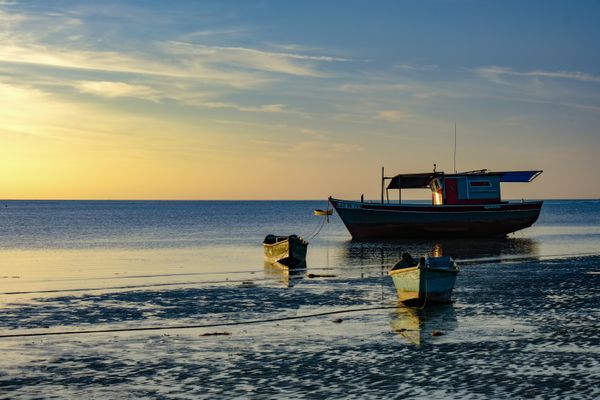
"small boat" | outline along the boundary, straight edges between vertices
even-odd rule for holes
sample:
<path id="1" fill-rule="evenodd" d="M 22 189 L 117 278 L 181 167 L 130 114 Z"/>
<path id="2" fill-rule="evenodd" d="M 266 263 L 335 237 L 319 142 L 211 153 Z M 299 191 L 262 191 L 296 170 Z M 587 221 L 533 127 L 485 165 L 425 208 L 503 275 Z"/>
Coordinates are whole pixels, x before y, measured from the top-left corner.
<path id="1" fill-rule="evenodd" d="M 410 254 L 404 253 L 401 260 L 393 266 L 389 273 L 395 285 L 398 295 L 400 301 L 406 304 L 449 303 L 459 269 L 454 260 L 450 256 L 430 257 L 421 257 L 418 262 L 412 258 Z"/>
<path id="2" fill-rule="evenodd" d="M 323 209 L 315 209 L 313 212 L 315 216 L 331 216 L 333 213 L 333 209 L 321 210 Z"/>
<path id="3" fill-rule="evenodd" d="M 279 263 L 289 267 L 298 267 L 306 264 L 306 257 L 308 242 L 301 237 L 296 235 L 284 236 L 278 236 L 270 234 L 265 237 L 263 244 L 265 261 L 272 264 Z"/>
<path id="4" fill-rule="evenodd" d="M 387 177 L 381 172 L 381 202 L 366 202 L 361 196 L 361 201 L 344 200 L 328 197 L 353 239 L 359 240 L 378 239 L 462 237 L 503 237 L 510 233 L 529 227 L 538 219 L 543 201 L 506 201 L 501 199 L 501 182 L 531 182 L 543 172 L 541 170 L 492 172 L 488 170 L 479 170 L 448 174 L 434 169 L 433 172 L 410 174 L 403 174 Z M 402 189 L 431 189 L 432 204 L 402 203 Z M 398 202 L 392 202 L 389 198 L 389 189 L 398 189 Z"/>

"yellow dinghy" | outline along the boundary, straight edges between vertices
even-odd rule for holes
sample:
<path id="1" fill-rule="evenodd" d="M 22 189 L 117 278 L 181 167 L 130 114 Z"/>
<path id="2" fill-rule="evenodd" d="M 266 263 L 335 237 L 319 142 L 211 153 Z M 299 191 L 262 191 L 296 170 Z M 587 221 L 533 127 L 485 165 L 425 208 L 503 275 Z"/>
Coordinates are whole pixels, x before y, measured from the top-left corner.
<path id="1" fill-rule="evenodd" d="M 329 216 L 333 214 L 333 209 L 321 210 L 323 209 L 315 209 L 313 212 L 315 216 Z"/>

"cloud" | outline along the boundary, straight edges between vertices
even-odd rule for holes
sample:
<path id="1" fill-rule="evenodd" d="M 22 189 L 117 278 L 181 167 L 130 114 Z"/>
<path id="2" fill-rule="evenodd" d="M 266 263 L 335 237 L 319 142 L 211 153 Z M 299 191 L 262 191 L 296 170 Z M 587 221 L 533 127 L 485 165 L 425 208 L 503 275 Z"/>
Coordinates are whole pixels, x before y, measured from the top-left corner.
<path id="1" fill-rule="evenodd" d="M 600 82 L 600 76 L 597 76 L 577 71 L 549 71 L 537 70 L 522 72 L 516 71 L 509 68 L 494 66 L 486 67 L 476 69 L 475 72 L 479 75 L 491 81 L 499 81 L 499 78 L 504 75 L 522 77 L 549 78 L 566 79 L 587 82 Z"/>
<path id="2" fill-rule="evenodd" d="M 133 57 L 110 51 L 92 51 L 62 48 L 33 44 L 25 45 L 5 44 L 0 46 L 0 61 L 5 62 L 25 64 L 31 64 L 45 66 L 109 72 L 119 72 L 167 76 L 184 76 L 183 72 L 149 60 Z"/>
<path id="3" fill-rule="evenodd" d="M 219 85 L 237 88 L 254 88 L 265 84 L 270 79 L 258 73 L 246 71 L 217 69 L 198 63 L 181 60 L 177 63 L 167 63 L 142 56 L 133 56 L 111 51 L 94 51 L 63 48 L 34 44 L 26 45 L 0 44 L 0 62 L 73 69 L 94 72 L 122 73 L 199 81 L 212 85 Z"/>
<path id="4" fill-rule="evenodd" d="M 435 70 L 439 68 L 439 66 L 434 64 L 417 65 L 409 64 L 398 64 L 394 66 L 397 67 L 395 68 L 413 71 L 431 71 Z"/>
<path id="5" fill-rule="evenodd" d="M 408 115 L 404 112 L 399 110 L 382 110 L 384 111 L 379 111 L 377 114 L 378 117 L 385 120 L 389 122 L 398 122 L 407 118 Z"/>
<path id="6" fill-rule="evenodd" d="M 410 95 L 417 99 L 426 99 L 439 94 L 440 90 L 429 87 L 419 83 L 393 83 L 393 80 L 398 78 L 389 78 L 390 82 L 358 83 L 348 83 L 340 85 L 336 89 L 339 91 L 347 93 L 358 93 L 362 94 L 369 93 L 380 95 L 381 93 Z"/>
<path id="7" fill-rule="evenodd" d="M 289 112 L 286 109 L 287 106 L 283 104 L 269 104 L 257 106 L 243 106 L 232 103 L 224 102 L 206 102 L 202 103 L 196 103 L 209 108 L 219 109 L 217 108 L 228 108 L 246 112 L 257 112 L 272 113 L 276 113 Z"/>
<path id="8" fill-rule="evenodd" d="M 332 146 L 332 150 L 337 153 L 354 153 L 363 151 L 363 149 L 361 145 L 350 143 L 334 143 L 330 146 Z"/>
<path id="9" fill-rule="evenodd" d="M 364 149 L 360 145 L 352 143 L 346 143 L 319 141 L 302 141 L 294 144 L 290 149 L 291 153 L 296 153 L 308 158 L 330 158 L 340 154 L 348 154 L 362 152 Z"/>
<path id="10" fill-rule="evenodd" d="M 0 132 L 13 132 L 23 135 L 29 135 L 47 138 L 62 142 L 67 141 L 82 141 L 95 140 L 101 142 L 108 137 L 115 139 L 114 132 L 108 126 L 106 116 L 101 114 L 97 109 L 81 102 L 72 102 L 28 85 L 21 85 L 9 84 L 0 82 Z M 117 112 L 112 114 L 110 118 L 111 124 L 118 124 L 124 122 L 129 117 Z"/>
<path id="11" fill-rule="evenodd" d="M 325 76 L 316 70 L 313 64 L 317 62 L 335 62 L 348 61 L 347 59 L 324 56 L 314 56 L 290 53 L 270 52 L 250 48 L 197 45 L 183 42 L 171 41 L 162 44 L 163 49 L 167 52 L 175 55 L 191 57 L 198 61 L 206 63 L 231 66 L 298 76 L 315 77 Z"/>
<path id="12" fill-rule="evenodd" d="M 228 29 L 202 30 L 188 33 L 183 35 L 182 37 L 184 40 L 188 40 L 199 37 L 203 38 L 217 36 L 221 37 L 226 36 L 237 36 L 245 32 L 245 29 L 239 28 L 232 28 Z"/>
<path id="13" fill-rule="evenodd" d="M 20 23 L 29 19 L 26 15 L 13 13 L 8 13 L 1 9 L 0 10 L 0 21 L 4 24 L 13 24 Z M 10 3 L 8 3 L 0 1 L 0 6 L 5 5 L 10 5 Z M 6 25 L 4 28 L 6 29 Z"/>
<path id="14" fill-rule="evenodd" d="M 148 100 L 156 102 L 160 101 L 160 93 L 150 87 L 143 85 L 134 85 L 122 82 L 102 81 L 79 81 L 74 84 L 76 89 L 83 93 L 92 94 L 98 96 L 111 98 L 118 97 L 134 97 Z"/>
<path id="15" fill-rule="evenodd" d="M 303 128 L 299 128 L 298 131 L 304 135 L 319 139 L 324 139 L 325 137 L 326 136 L 321 133 L 312 129 Z"/>
<path id="16" fill-rule="evenodd" d="M 80 19 L 67 15 L 43 15 L 32 16 L 10 12 L 0 9 L 0 63 L 26 65 L 88 71 L 90 75 L 98 72 L 121 73 L 202 82 L 207 85 L 231 87 L 241 89 L 250 89 L 262 86 L 273 81 L 268 72 L 282 73 L 301 76 L 321 76 L 314 68 L 316 63 L 342 60 L 324 56 L 310 56 L 287 53 L 271 53 L 253 49 L 237 47 L 221 47 L 197 46 L 187 43 L 170 41 L 146 44 L 131 51 L 85 48 L 91 41 L 86 39 L 88 34 Z"/>

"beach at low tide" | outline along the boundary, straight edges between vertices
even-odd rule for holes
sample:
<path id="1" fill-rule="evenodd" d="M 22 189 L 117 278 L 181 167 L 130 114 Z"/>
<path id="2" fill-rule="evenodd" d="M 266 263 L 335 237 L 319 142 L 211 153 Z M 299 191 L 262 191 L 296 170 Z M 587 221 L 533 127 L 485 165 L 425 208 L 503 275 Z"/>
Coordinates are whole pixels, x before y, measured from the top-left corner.
<path id="1" fill-rule="evenodd" d="M 598 398 L 600 385 L 599 294 L 600 201 L 546 201 L 538 223 L 505 239 L 377 242 L 352 241 L 336 214 L 309 243 L 306 270 L 292 276 L 279 269 L 264 266 L 261 242 L 267 233 L 310 235 L 323 221 L 313 216 L 312 209 L 325 207 L 322 201 L 208 202 L 6 201 L 0 211 L 0 399 L 51 398 L 415 398 Z M 461 267 L 451 305 L 416 309 L 399 306 L 392 281 L 386 272 L 406 250 L 414 255 L 452 255 Z"/>
<path id="2" fill-rule="evenodd" d="M 330 277 L 319 277 L 324 271 L 298 276 L 291 288 L 285 274 L 266 270 L 243 279 L 162 287 L 103 290 L 96 292 L 2 294 L 1 335 L 83 331 L 104 329 L 124 331 L 67 335 L 6 337 L 0 338 L 0 395 L 4 398 L 223 398 L 259 397 L 264 398 L 433 398 L 597 398 L 600 394 L 600 340 L 598 329 L 600 294 L 600 256 L 505 261 L 463 263 L 455 290 L 453 304 L 416 309 L 398 305 L 392 282 L 382 268 L 366 267 L 352 277 L 328 269 Z M 145 327 L 169 328 L 144 331 L 129 331 Z M 197 325 L 205 328 L 182 328 Z"/>

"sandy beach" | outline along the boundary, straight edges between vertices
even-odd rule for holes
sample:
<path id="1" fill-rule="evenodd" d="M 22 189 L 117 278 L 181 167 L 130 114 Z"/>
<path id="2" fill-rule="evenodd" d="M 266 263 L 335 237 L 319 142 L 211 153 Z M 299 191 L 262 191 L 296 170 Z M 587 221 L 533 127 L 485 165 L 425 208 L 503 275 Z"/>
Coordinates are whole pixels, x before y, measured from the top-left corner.
<path id="1" fill-rule="evenodd" d="M 451 305 L 431 307 L 422 310 L 398 306 L 392 282 L 380 267 L 362 271 L 362 278 L 341 275 L 325 278 L 301 276 L 293 288 L 284 285 L 285 275 L 275 276 L 272 272 L 246 280 L 171 287 L 35 296 L 26 302 L 3 295 L 3 311 L 0 317 L 1 335 L 151 327 L 175 327 L 212 324 L 207 328 L 175 329 L 29 337 L 5 337 L 1 338 L 0 389 L 1 398 L 144 398 L 213 398 L 217 397 L 296 398 L 432 398 L 597 398 L 600 394 L 600 340 L 597 323 L 600 317 L 600 256 L 463 264 Z"/>

